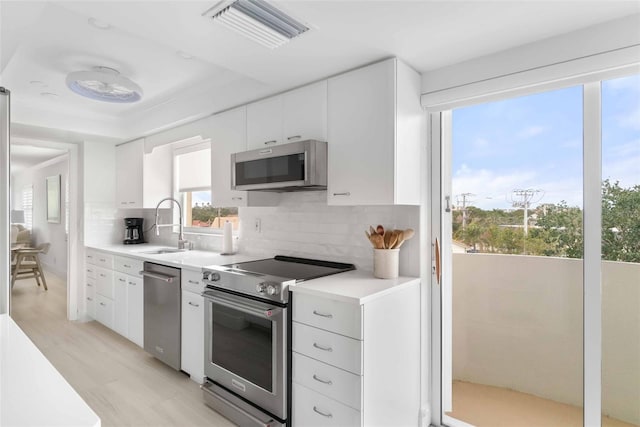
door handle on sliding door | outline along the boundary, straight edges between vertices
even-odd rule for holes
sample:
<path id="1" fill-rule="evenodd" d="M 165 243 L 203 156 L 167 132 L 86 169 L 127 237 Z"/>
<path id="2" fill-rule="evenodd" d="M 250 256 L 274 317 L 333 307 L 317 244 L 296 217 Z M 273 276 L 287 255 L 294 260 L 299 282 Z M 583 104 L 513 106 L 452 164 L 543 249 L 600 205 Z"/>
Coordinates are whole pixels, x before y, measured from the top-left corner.
<path id="1" fill-rule="evenodd" d="M 440 284 L 441 280 L 441 257 L 439 243 L 438 239 L 436 237 L 435 244 L 435 252 L 434 269 L 436 281 L 437 284 Z"/>

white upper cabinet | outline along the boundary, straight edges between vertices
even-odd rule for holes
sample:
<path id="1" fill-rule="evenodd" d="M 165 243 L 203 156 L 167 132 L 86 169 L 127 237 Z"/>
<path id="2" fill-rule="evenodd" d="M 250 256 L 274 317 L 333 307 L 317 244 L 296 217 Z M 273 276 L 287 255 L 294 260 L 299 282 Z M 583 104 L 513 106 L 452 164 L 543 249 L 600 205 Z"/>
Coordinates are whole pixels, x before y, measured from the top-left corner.
<path id="1" fill-rule="evenodd" d="M 116 207 L 123 208 L 142 208 L 142 203 L 143 171 L 142 164 L 144 152 L 144 139 L 139 139 L 116 147 Z"/>
<path id="2" fill-rule="evenodd" d="M 246 150 L 246 107 L 243 106 L 229 111 L 218 114 L 212 117 L 210 130 L 211 146 L 211 179 L 212 205 L 216 207 L 247 206 L 247 191 L 231 191 L 231 167 L 230 156 L 234 153 Z"/>
<path id="3" fill-rule="evenodd" d="M 154 208 L 161 199 L 172 195 L 172 154 L 169 146 L 156 147 L 151 153 L 146 153 L 144 148 L 145 142 L 143 138 L 120 145 L 116 147 L 116 208 Z"/>
<path id="4" fill-rule="evenodd" d="M 312 139 L 322 141 L 327 141 L 327 81 L 325 80 L 288 92 L 282 95 L 283 99 L 283 143 Z"/>
<path id="5" fill-rule="evenodd" d="M 416 205 L 420 203 L 420 148 L 424 130 L 424 116 L 420 103 L 420 75 L 396 58 L 387 60 L 328 79 L 328 183 L 327 196 L 329 205 L 379 205 L 402 204 Z"/>
<path id="6" fill-rule="evenodd" d="M 267 147 L 269 146 L 282 143 L 282 96 L 276 96 L 256 102 L 247 105 L 247 146 L 248 150 Z"/>
<path id="7" fill-rule="evenodd" d="M 326 80 L 287 92 L 283 94 L 252 103 L 247 106 L 247 150 L 267 147 L 272 145 L 311 139 L 327 141 L 327 84 Z"/>

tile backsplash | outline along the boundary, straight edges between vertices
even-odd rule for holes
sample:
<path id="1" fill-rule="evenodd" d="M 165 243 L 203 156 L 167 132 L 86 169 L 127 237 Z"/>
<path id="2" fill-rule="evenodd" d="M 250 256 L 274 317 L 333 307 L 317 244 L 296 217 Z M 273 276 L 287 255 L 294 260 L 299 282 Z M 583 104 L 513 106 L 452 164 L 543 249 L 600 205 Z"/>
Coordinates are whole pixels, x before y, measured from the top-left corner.
<path id="1" fill-rule="evenodd" d="M 400 275 L 419 276 L 419 206 L 327 206 L 325 191 L 311 192 L 282 193 L 278 207 L 245 207 L 239 209 L 240 227 L 234 244 L 239 252 L 257 256 L 271 257 L 277 254 L 352 263 L 359 269 L 373 270 L 373 258 L 372 247 L 364 233 L 370 225 L 382 224 L 385 228 L 414 229 L 417 236 L 403 244 L 400 255 Z M 118 210 L 115 222 L 119 225 L 111 243 L 121 242 L 123 232 L 122 217 L 141 217 L 145 219 L 144 226 L 145 231 L 151 228 L 155 220 L 153 208 L 133 210 Z M 186 234 L 186 238 L 194 242 L 196 250 L 220 251 L 222 246 L 222 235 Z M 169 228 L 162 228 L 158 238 L 153 229 L 145 233 L 146 240 L 150 243 L 174 246 L 178 236 Z M 161 209 L 161 223 L 171 222 L 170 209 Z M 256 219 L 260 221 L 260 232 L 255 229 Z"/>

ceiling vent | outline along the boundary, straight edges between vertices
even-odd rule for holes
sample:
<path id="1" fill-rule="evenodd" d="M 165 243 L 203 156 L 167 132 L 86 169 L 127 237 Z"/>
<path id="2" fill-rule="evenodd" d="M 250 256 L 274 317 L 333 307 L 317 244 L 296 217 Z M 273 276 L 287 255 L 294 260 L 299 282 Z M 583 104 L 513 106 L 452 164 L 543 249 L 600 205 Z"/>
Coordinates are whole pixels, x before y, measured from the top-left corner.
<path id="1" fill-rule="evenodd" d="M 67 74 L 66 83 L 70 90 L 82 96 L 92 99 L 100 101 L 116 103 L 132 103 L 140 100 L 143 93 L 141 87 L 126 77 L 121 75 L 117 70 L 111 68 L 98 66 L 89 71 L 78 71 Z"/>
<path id="2" fill-rule="evenodd" d="M 307 26 L 289 16 L 265 1 L 261 0 L 222 0 L 201 15 L 212 18 L 215 23 L 219 23 L 262 45 L 272 49 L 277 48 L 309 30 Z"/>

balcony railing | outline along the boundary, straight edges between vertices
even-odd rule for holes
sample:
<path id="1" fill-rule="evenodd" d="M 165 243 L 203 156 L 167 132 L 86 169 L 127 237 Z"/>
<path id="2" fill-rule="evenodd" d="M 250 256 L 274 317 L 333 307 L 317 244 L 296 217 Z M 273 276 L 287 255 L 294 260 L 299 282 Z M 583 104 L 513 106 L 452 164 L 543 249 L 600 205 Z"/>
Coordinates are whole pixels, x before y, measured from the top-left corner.
<path id="1" fill-rule="evenodd" d="M 477 254 L 457 254 L 453 255 L 453 379 L 506 388 L 571 405 L 582 406 L 583 384 L 583 283 L 582 260 L 576 259 L 511 255 Z M 640 426 L 640 307 L 640 264 L 603 261 L 602 270 L 602 412 L 610 417 Z"/>

